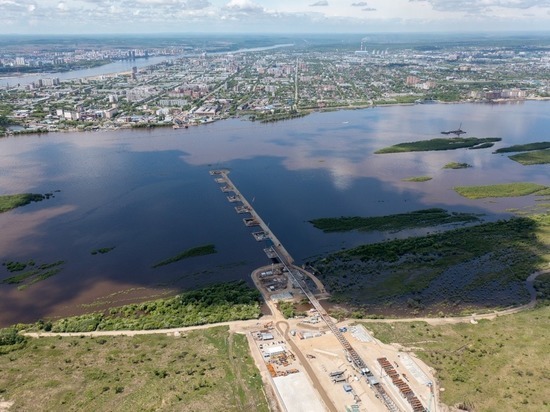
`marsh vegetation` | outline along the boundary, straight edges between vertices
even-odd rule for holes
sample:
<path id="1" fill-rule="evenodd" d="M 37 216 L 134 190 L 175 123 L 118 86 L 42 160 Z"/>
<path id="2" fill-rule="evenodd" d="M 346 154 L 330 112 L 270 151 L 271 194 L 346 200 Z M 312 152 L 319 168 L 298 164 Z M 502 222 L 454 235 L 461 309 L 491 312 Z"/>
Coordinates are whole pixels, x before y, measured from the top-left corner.
<path id="1" fill-rule="evenodd" d="M 459 313 L 464 310 L 501 307 L 526 303 L 529 298 L 524 282 L 530 274 L 542 268 L 550 258 L 550 215 L 543 215 L 517 218 L 451 230 L 441 233 L 365 245 L 333 253 L 319 258 L 312 263 L 335 302 L 340 302 L 367 309 L 371 314 L 392 312 L 397 313 Z"/>
<path id="2" fill-rule="evenodd" d="M 30 193 L 23 193 L 25 194 L 4 195 L 0 195 L 0 213 L 6 212 L 15 208 L 27 205 L 33 202 L 38 202 L 50 197 L 51 194 L 46 195 Z"/>
<path id="3" fill-rule="evenodd" d="M 422 151 L 430 151 L 453 150 L 463 148 L 475 148 L 483 144 L 491 146 L 483 146 L 486 147 L 491 147 L 494 143 L 502 140 L 501 138 L 491 137 L 486 138 L 468 137 L 457 137 L 455 138 L 437 138 L 426 140 L 411 142 L 401 143 L 381 149 L 375 152 L 375 154 L 400 153 Z"/>
<path id="4" fill-rule="evenodd" d="M 523 153 L 519 153 L 508 157 L 509 158 L 523 165 L 550 164 L 550 149 L 546 149 L 544 150 L 532 151 Z"/>
<path id="5" fill-rule="evenodd" d="M 174 263 L 184 259 L 211 254 L 217 253 L 215 246 L 212 243 L 207 245 L 201 246 L 189 249 L 182 252 L 172 257 L 159 262 L 153 265 L 153 268 L 156 268 Z"/>
<path id="6" fill-rule="evenodd" d="M 454 188 L 455 191 L 462 196 L 472 199 L 478 199 L 492 197 L 516 197 L 525 196 L 533 194 L 542 195 L 546 195 L 550 190 L 550 188 L 546 186 L 538 184 L 525 182 L 517 182 L 515 183 L 509 183 L 492 185 L 472 186 L 459 186 Z"/>
<path id="7" fill-rule="evenodd" d="M 442 168 L 445 169 L 461 169 L 470 168 L 473 166 L 467 163 L 451 162 L 449 163 L 448 163 Z"/>
<path id="8" fill-rule="evenodd" d="M 315 227 L 326 232 L 337 232 L 357 230 L 362 231 L 396 231 L 413 228 L 426 227 L 430 227 L 454 223 L 470 223 L 479 221 L 479 215 L 468 213 L 449 212 L 443 209 L 437 208 L 430 208 L 406 213 L 375 217 L 356 217 L 323 218 L 315 219 L 310 221 Z"/>
<path id="9" fill-rule="evenodd" d="M 536 143 L 520 144 L 511 146 L 498 149 L 493 153 L 505 153 L 520 152 L 535 151 L 542 150 L 550 148 L 550 142 L 534 142 Z"/>
<path id="10" fill-rule="evenodd" d="M 31 260 L 27 262 L 9 261 L 2 264 L 9 273 L 17 273 L 6 278 L 2 279 L 0 283 L 18 285 L 18 290 L 23 290 L 36 283 L 47 279 L 57 274 L 61 271 L 65 261 L 60 260 L 52 263 L 36 264 L 34 260 Z"/>
<path id="11" fill-rule="evenodd" d="M 428 176 L 416 176 L 407 178 L 400 179 L 404 182 L 424 182 L 432 180 L 432 177 Z"/>
<path id="12" fill-rule="evenodd" d="M 113 247 L 102 247 L 104 248 L 93 249 L 90 253 L 93 255 L 101 254 L 105 254 L 110 252 L 115 249 L 114 245 Z"/>

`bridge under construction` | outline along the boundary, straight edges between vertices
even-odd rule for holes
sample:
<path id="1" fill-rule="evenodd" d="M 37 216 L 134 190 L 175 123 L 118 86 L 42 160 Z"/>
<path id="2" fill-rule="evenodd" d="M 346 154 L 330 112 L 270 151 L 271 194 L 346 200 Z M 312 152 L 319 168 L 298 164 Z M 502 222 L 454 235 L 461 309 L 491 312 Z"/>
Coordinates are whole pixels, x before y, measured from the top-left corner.
<path id="1" fill-rule="evenodd" d="M 318 286 L 320 283 L 313 274 L 293 264 L 294 261 L 292 257 L 242 194 L 228 177 L 229 170 L 211 170 L 210 174 L 214 176 L 217 183 L 222 184 L 221 189 L 224 193 L 235 193 L 227 198 L 231 202 L 241 202 L 242 206 L 236 206 L 237 213 L 249 213 L 252 217 L 243 219 L 246 225 L 250 226 L 249 222 L 254 222 L 254 226 L 260 226 L 262 230 L 261 235 L 261 240 L 269 241 L 272 245 L 264 250 L 269 258 L 278 260 L 284 267 L 291 282 L 298 287 L 306 297 L 344 349 L 348 359 L 365 379 L 390 412 L 398 412 L 402 411 L 384 388 L 383 384 L 378 381 L 368 366 L 335 324 L 311 291 L 304 279 L 306 276 L 312 279 Z M 406 398 L 413 412 L 425 412 L 426 410 L 414 393 L 410 390 Z M 253 236 L 258 240 L 257 231 Z"/>

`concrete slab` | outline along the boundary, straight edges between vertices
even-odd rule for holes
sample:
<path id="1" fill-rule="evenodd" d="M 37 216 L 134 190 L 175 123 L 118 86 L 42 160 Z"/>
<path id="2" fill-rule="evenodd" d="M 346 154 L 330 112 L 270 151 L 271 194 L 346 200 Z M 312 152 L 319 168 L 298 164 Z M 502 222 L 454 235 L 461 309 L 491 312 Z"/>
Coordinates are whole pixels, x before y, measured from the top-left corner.
<path id="1" fill-rule="evenodd" d="M 325 411 L 327 410 L 324 405 L 320 400 L 311 383 L 303 373 L 297 373 L 281 377 L 272 378 L 276 387 L 284 403 L 285 407 L 288 412 L 319 411 Z"/>

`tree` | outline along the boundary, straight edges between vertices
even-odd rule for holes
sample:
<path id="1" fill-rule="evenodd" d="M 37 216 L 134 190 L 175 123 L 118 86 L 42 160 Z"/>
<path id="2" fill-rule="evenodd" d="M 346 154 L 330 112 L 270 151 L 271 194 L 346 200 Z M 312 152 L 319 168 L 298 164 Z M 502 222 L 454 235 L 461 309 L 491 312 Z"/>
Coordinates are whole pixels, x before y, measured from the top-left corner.
<path id="1" fill-rule="evenodd" d="M 0 115 L 0 128 L 4 128 L 10 125 L 11 123 L 9 119 L 4 115 Z"/>

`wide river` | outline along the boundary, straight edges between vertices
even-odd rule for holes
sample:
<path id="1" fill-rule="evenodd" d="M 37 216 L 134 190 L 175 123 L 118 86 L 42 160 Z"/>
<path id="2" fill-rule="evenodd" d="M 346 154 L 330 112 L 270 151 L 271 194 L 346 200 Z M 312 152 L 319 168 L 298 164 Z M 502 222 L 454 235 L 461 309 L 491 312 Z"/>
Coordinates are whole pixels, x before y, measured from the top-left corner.
<path id="1" fill-rule="evenodd" d="M 188 129 L 163 129 L 51 134 L 0 139 L 0 194 L 56 192 L 54 198 L 0 214 L 0 262 L 33 260 L 38 264 L 65 260 L 61 273 L 19 291 L 16 285 L 0 284 L 0 325 L 43 317 L 70 314 L 221 281 L 248 279 L 253 269 L 269 262 L 258 244 L 208 172 L 213 168 L 229 168 L 232 179 L 299 263 L 314 255 L 409 233 L 394 234 L 374 233 L 322 234 L 307 221 L 319 217 L 355 215 L 366 216 L 384 215 L 434 207 L 484 213 L 489 220 L 509 215 L 507 209 L 535 206 L 535 197 L 500 199 L 468 200 L 453 192 L 453 186 L 521 181 L 550 185 L 549 165 L 523 166 L 502 155 L 492 154 L 493 149 L 375 155 L 374 150 L 396 143 L 443 136 L 439 131 L 461 127 L 471 136 L 503 138 L 494 148 L 521 143 L 549 140 L 550 102 L 527 102 L 516 104 L 442 104 L 384 107 L 371 109 L 317 113 L 296 120 L 263 124 L 234 119 Z M 216 246 L 218 254 L 193 258 L 155 269 L 151 265 L 186 249 L 210 243 Z M 467 162 L 474 168 L 448 171 L 441 168 L 450 161 Z M 425 183 L 402 182 L 403 178 L 428 175 L 434 179 Z M 92 249 L 115 246 L 115 250 L 103 255 L 91 255 Z M 0 266 L 0 280 L 9 276 L 5 268 Z"/>

